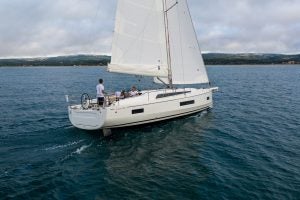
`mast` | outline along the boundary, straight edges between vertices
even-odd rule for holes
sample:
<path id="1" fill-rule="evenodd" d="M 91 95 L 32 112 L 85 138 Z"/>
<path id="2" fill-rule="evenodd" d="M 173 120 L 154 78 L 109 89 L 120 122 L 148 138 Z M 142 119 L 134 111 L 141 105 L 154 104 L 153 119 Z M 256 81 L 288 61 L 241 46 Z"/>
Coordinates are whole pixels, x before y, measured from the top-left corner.
<path id="1" fill-rule="evenodd" d="M 171 60 L 170 43 L 170 39 L 168 23 L 168 12 L 173 6 L 170 8 L 165 7 L 167 6 L 166 0 L 162 0 L 163 2 L 164 21 L 165 35 L 166 43 L 167 59 L 168 71 L 168 75 L 169 87 L 172 88 L 173 86 L 172 75 L 171 64 Z M 177 1 L 176 4 L 178 3 Z"/>

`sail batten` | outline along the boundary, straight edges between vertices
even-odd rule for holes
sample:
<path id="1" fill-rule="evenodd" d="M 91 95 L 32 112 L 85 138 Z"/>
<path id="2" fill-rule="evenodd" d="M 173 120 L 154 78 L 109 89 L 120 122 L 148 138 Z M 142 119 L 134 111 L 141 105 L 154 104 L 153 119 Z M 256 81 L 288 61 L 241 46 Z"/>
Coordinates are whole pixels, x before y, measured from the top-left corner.
<path id="1" fill-rule="evenodd" d="M 163 68 L 167 68 L 163 66 L 159 68 L 162 68 L 160 69 L 159 70 L 157 66 L 149 65 L 145 65 L 135 64 L 125 65 L 109 64 L 108 67 L 108 71 L 113 72 L 130 74 L 146 76 L 152 76 L 157 77 L 155 76 L 162 77 L 167 77 L 168 74 L 166 70 L 162 70 Z"/>

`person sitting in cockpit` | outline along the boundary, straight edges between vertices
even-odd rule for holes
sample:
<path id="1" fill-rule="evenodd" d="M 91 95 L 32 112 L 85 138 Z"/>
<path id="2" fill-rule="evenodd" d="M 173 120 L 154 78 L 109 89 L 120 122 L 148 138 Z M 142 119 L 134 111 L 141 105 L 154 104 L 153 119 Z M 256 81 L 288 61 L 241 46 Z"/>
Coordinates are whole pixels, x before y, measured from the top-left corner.
<path id="1" fill-rule="evenodd" d="M 139 95 L 138 91 L 137 90 L 136 86 L 132 86 L 131 91 L 129 93 L 130 98 L 131 97 Z"/>

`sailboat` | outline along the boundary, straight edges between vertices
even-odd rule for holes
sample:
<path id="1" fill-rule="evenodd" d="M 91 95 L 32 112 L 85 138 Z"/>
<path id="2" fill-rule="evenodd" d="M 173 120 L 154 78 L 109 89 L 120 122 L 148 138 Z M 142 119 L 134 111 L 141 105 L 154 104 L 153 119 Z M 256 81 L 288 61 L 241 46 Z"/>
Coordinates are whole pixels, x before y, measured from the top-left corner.
<path id="1" fill-rule="evenodd" d="M 82 105 L 68 105 L 69 119 L 74 126 L 81 129 L 90 130 L 99 130 L 97 129 L 109 130 L 115 128 L 138 125 L 160 121 L 193 114 L 209 109 L 213 108 L 213 100 L 212 96 L 213 92 L 219 89 L 216 87 L 211 87 L 209 81 L 197 39 L 187 1 L 188 0 L 118 0 L 114 35 L 113 39 L 111 63 L 108 66 L 108 71 L 111 72 L 147 76 L 153 77 L 155 82 L 164 84 L 166 88 L 160 89 L 146 90 L 140 91 L 139 95 L 128 98 L 111 100 L 107 97 L 105 106 L 101 107 L 97 106 L 96 101 L 91 99 L 85 95 L 82 99 Z M 199 84 L 202 88 L 182 87 L 191 84 Z"/>

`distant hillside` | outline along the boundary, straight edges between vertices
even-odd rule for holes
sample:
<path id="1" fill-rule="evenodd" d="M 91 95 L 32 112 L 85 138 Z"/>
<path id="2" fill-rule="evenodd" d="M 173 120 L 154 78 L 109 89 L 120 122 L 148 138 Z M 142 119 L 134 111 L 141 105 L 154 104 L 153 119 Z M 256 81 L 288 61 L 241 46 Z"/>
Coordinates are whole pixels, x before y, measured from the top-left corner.
<path id="1" fill-rule="evenodd" d="M 41 58 L 37 58 L 15 59 L 0 59 L 0 67 L 3 66 L 106 66 L 110 61 L 110 56 L 96 55 L 75 55 L 71 56 L 47 57 Z M 212 65 L 227 65 L 258 64 L 300 64 L 300 54 L 296 55 L 270 54 L 228 54 L 210 53 L 208 54 L 203 54 L 205 64 Z"/>
<path id="2" fill-rule="evenodd" d="M 0 66 L 82 66 L 91 66 L 95 65 L 99 66 L 103 66 L 110 62 L 110 56 L 94 55 L 71 55 L 73 56 L 69 56 L 47 57 L 38 58 L 14 59 L 0 59 Z"/>
<path id="3" fill-rule="evenodd" d="M 228 64 L 229 65 L 258 64 L 300 64 L 300 54 L 296 55 L 271 54 L 225 54 L 212 53 L 208 54 L 203 55 L 205 63 L 211 65 L 224 65 Z"/>

